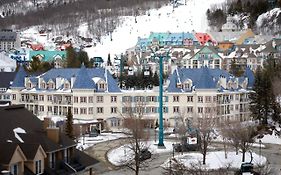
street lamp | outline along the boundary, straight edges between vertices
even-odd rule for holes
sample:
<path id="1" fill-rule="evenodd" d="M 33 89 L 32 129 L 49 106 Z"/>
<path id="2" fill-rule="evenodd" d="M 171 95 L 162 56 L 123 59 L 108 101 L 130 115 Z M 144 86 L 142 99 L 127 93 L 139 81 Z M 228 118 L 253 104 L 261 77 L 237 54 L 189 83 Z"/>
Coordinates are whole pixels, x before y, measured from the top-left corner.
<path id="1" fill-rule="evenodd" d="M 154 57 L 159 57 L 159 77 L 160 75 L 159 82 L 159 139 L 158 146 L 160 147 L 164 147 L 164 141 L 163 124 L 163 60 L 164 56 L 166 58 L 170 57 L 168 55 L 171 49 L 167 50 L 162 49 L 156 52 L 155 52 L 151 49 L 152 53 L 153 51 Z M 166 56 L 165 54 L 166 52 Z"/>

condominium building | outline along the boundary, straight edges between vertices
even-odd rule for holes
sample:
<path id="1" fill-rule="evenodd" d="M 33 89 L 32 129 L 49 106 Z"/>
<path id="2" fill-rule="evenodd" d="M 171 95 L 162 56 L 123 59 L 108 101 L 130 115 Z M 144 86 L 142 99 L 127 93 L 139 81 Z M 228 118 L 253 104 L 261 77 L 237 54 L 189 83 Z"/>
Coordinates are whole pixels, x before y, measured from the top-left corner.
<path id="1" fill-rule="evenodd" d="M 154 125 L 159 115 L 159 90 L 120 90 L 115 79 L 105 69 L 97 68 L 88 69 L 83 66 L 80 68 L 53 69 L 41 75 L 28 77 L 21 67 L 11 87 L 12 100 L 12 104 L 25 104 L 25 107 L 37 115 L 66 115 L 69 107 L 72 111 L 74 118 L 81 120 L 98 120 L 108 127 L 120 127 L 125 116 L 130 112 L 143 115 L 143 119 L 147 119 Z M 254 79 L 253 73 L 248 69 L 242 77 L 235 77 L 223 70 L 219 69 L 212 69 L 205 67 L 195 69 L 176 69 L 172 74 L 164 87 L 163 106 L 163 114 L 166 125 L 173 126 L 178 124 L 179 118 L 183 117 L 187 119 L 201 118 L 205 115 L 212 114 L 218 121 L 225 120 L 244 120 L 249 119 L 250 114 L 249 109 L 249 95 Z"/>
<path id="2" fill-rule="evenodd" d="M 0 33 L 0 50 L 9 51 L 11 49 L 16 48 L 20 48 L 20 39 L 19 35 L 15 32 L 14 32 L 11 30 L 1 30 Z"/>

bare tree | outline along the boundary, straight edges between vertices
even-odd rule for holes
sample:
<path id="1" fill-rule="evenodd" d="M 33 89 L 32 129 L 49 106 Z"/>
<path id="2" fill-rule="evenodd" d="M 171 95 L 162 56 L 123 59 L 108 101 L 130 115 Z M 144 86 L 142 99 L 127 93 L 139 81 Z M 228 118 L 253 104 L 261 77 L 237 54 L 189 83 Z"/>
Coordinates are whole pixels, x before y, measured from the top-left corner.
<path id="1" fill-rule="evenodd" d="M 124 108 L 126 112 L 127 113 L 123 114 L 124 119 L 123 126 L 129 130 L 128 144 L 126 147 L 127 150 L 128 148 L 128 152 L 132 152 L 132 158 L 122 162 L 122 165 L 129 168 L 130 169 L 135 172 L 135 175 L 139 175 L 140 168 L 146 167 L 147 166 L 146 162 L 141 160 L 141 152 L 146 149 L 148 149 L 149 145 L 148 146 L 147 142 L 149 138 L 149 132 L 145 129 L 148 121 L 144 119 L 143 120 L 145 105 L 145 104 L 142 100 L 139 102 L 135 102 L 135 105 L 128 103 L 126 103 Z"/>
<path id="2" fill-rule="evenodd" d="M 201 149 L 200 150 L 203 156 L 202 164 L 205 165 L 206 163 L 206 157 L 208 149 L 208 147 L 210 144 L 212 139 L 213 129 L 214 128 L 216 123 L 215 122 L 217 117 L 216 108 L 217 107 L 211 106 L 209 107 L 205 107 L 204 111 L 205 112 L 198 115 L 197 124 L 196 124 L 198 131 L 198 142 L 200 142 Z"/>
<path id="3" fill-rule="evenodd" d="M 236 154 L 238 151 L 238 149 L 241 149 L 242 153 L 242 162 L 246 161 L 245 160 L 245 153 L 249 150 L 252 145 L 252 144 L 254 141 L 254 139 L 253 139 L 256 134 L 256 130 L 254 127 L 250 126 L 246 126 L 242 124 L 243 123 L 236 121 L 238 122 L 235 122 L 229 123 L 227 127 L 229 129 L 225 129 L 225 133 L 228 138 L 230 139 L 230 143 L 236 148 Z"/>

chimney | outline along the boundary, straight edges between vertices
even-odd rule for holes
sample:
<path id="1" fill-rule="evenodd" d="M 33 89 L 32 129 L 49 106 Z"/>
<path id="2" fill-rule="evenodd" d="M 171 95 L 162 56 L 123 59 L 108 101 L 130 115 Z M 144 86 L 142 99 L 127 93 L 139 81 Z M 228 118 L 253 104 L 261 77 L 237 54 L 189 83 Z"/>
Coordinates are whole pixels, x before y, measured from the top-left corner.
<path id="1" fill-rule="evenodd" d="M 56 143 L 59 143 L 59 140 L 60 132 L 58 127 L 47 127 L 46 131 L 47 129 L 47 135 L 48 139 L 49 139 Z"/>
<path id="2" fill-rule="evenodd" d="M 74 84 L 76 79 L 75 75 L 72 75 L 70 83 L 71 83 L 71 88 L 72 88 Z"/>
<path id="3" fill-rule="evenodd" d="M 56 80 L 55 84 L 56 82 L 56 89 L 59 89 L 62 84 L 62 79 L 59 75 L 58 78 L 57 76 L 55 82 Z"/>
<path id="4" fill-rule="evenodd" d="M 45 117 L 43 123 L 43 129 L 46 130 L 51 124 L 51 118 L 49 117 Z"/>

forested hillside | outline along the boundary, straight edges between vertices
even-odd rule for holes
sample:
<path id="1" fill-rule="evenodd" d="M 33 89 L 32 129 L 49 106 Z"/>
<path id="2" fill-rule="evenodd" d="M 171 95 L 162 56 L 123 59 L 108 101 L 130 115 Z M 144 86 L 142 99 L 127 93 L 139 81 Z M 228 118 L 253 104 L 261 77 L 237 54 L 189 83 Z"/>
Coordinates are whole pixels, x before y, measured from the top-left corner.
<path id="1" fill-rule="evenodd" d="M 39 25 L 49 29 L 50 27 L 56 33 L 65 32 L 69 32 L 70 34 L 74 34 L 79 26 L 84 23 L 88 23 L 88 29 L 97 36 L 101 36 L 108 33 L 113 30 L 118 26 L 120 22 L 118 18 L 120 16 L 124 16 L 128 15 L 132 16 L 136 16 L 140 15 L 149 9 L 158 8 L 170 1 L 168 0 L 15 0 L 11 1 L 5 0 L 0 0 L 0 11 L 2 18 L 0 16 L 0 26 L 3 28 L 10 28 L 21 29 L 27 27 Z"/>
<path id="2" fill-rule="evenodd" d="M 208 20 L 210 26 L 217 30 L 220 30 L 222 26 L 226 21 L 226 18 L 228 15 L 235 16 L 236 21 L 235 21 L 240 28 L 241 29 L 248 28 L 246 27 L 251 28 L 258 31 L 262 30 L 264 30 L 260 28 L 265 26 L 262 26 L 256 24 L 257 20 L 259 16 L 275 8 L 280 8 L 281 6 L 281 0 L 254 0 L 256 1 L 250 0 L 229 0 L 225 2 L 225 4 L 220 7 L 215 6 L 207 11 Z M 276 20 L 276 23 L 272 24 L 273 25 L 281 25 L 280 20 Z M 275 18 L 280 18 L 281 20 L 281 16 L 276 15 Z"/>

